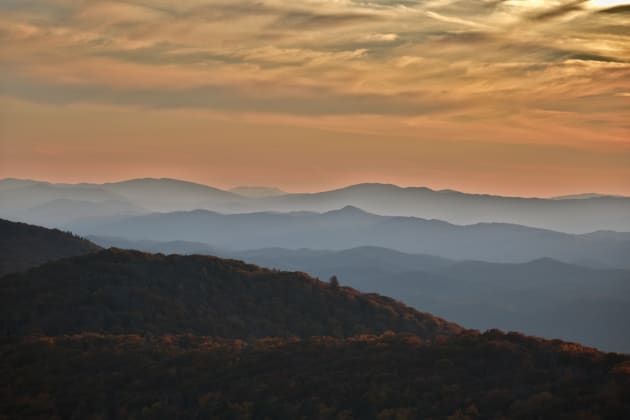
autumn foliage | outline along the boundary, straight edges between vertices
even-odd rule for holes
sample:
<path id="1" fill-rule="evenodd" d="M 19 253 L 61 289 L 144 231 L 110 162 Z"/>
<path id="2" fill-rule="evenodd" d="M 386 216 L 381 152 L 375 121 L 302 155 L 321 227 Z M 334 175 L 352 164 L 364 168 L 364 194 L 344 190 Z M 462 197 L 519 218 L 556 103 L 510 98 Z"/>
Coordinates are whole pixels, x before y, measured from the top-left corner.
<path id="1" fill-rule="evenodd" d="M 481 334 L 410 308 L 392 299 L 321 281 L 305 274 L 263 269 L 243 262 L 202 256 L 170 256 L 113 249 L 48 263 L 23 273 L 5 276 L 0 283 L 0 420 L 38 418 L 79 419 L 404 419 L 623 419 L 630 413 L 630 356 L 602 352 L 558 340 L 545 340 L 494 330 Z"/>
<path id="2" fill-rule="evenodd" d="M 601 353 L 577 346 L 568 349 L 564 344 L 494 331 L 487 334 L 468 333 L 436 342 L 407 334 L 368 335 L 350 338 L 315 337 L 306 339 L 263 339 L 251 342 L 189 335 L 152 336 L 83 334 L 72 336 L 5 339 L 1 347 L 2 400 L 0 410 L 8 418 L 34 417 L 159 419 L 194 418 L 264 419 L 270 418 L 391 419 L 432 418 L 436 419 L 531 418 L 576 419 L 622 418 L 630 411 L 630 388 L 627 381 L 628 356 Z"/>

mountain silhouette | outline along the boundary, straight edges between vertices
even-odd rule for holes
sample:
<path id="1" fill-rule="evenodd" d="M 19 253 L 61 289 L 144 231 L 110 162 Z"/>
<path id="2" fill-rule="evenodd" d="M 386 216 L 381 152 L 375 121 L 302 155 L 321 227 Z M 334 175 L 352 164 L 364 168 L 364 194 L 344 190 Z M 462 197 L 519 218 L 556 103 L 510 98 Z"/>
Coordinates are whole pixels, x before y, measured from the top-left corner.
<path id="1" fill-rule="evenodd" d="M 285 213 L 270 213 L 223 214 L 201 210 L 186 212 L 158 213 L 133 217 L 110 219 L 92 219 L 67 225 L 67 229 L 86 235 L 116 236 L 134 240 L 172 241 L 177 240 L 207 243 L 220 249 L 241 250 L 274 247 L 296 249 L 305 248 L 339 250 L 364 246 L 376 246 L 408 253 L 433 255 L 458 260 L 479 260 L 493 262 L 525 262 L 540 258 L 549 257 L 570 263 L 591 260 L 597 265 L 624 268 L 630 268 L 630 233 L 601 232 L 594 234 L 576 235 L 506 224 L 482 224 L 459 226 L 440 221 L 406 217 L 378 216 L 350 206 L 322 214 L 305 212 Z"/>
<path id="2" fill-rule="evenodd" d="M 111 246 L 155 252 L 200 253 L 239 259 L 263 266 L 292 271 L 302 271 L 321 278 L 339 277 L 345 284 L 360 290 L 394 297 L 413 307 L 456 322 L 465 327 L 483 330 L 493 328 L 518 331 L 547 338 L 561 338 L 606 350 L 630 352 L 630 340 L 626 332 L 625 320 L 630 316 L 630 270 L 592 268 L 545 258 L 523 263 L 506 264 L 477 261 L 457 261 L 428 255 L 410 254 L 380 247 L 361 247 L 339 251 L 327 250 L 269 248 L 241 251 L 225 250 L 202 244 L 181 242 L 131 241 L 118 238 L 88 237 L 101 246 Z"/>
<path id="3" fill-rule="evenodd" d="M 463 330 L 459 326 L 410 308 L 392 299 L 372 294 L 362 294 L 353 289 L 335 287 L 304 274 L 269 270 L 237 261 L 204 256 L 169 256 L 113 249 L 48 263 L 25 273 L 6 276 L 0 286 L 2 330 L 4 335 L 26 335 L 42 333 L 49 335 L 74 334 L 86 331 L 105 333 L 143 333 L 164 334 L 191 333 L 228 338 L 301 337 L 328 335 L 343 337 L 359 334 L 379 334 L 389 330 L 413 333 L 425 338 L 453 335 Z"/>
<path id="4" fill-rule="evenodd" d="M 51 221 L 42 216 L 37 219 L 26 219 L 20 212 L 59 199 L 99 202 L 106 201 L 125 201 L 136 208 L 145 209 L 147 213 L 158 212 L 188 211 L 202 209 L 224 213 L 279 212 L 298 212 L 305 211 L 323 213 L 350 205 L 375 214 L 445 220 L 451 223 L 465 225 L 496 222 L 521 225 L 572 233 L 585 233 L 601 230 L 630 232 L 630 198 L 604 195 L 591 193 L 551 199 L 495 196 L 485 194 L 471 194 L 448 190 L 437 191 L 422 187 L 401 187 L 389 184 L 358 184 L 335 190 L 312 193 L 293 193 L 281 194 L 277 191 L 267 189 L 241 190 L 241 195 L 200 184 L 172 179 L 158 179 L 149 178 L 102 184 L 54 184 L 36 181 L 8 179 L 0 180 L 0 217 L 50 226 Z"/>
<path id="5" fill-rule="evenodd" d="M 348 418 L 382 419 L 411 418 L 623 418 L 630 408 L 630 356 L 597 351 L 559 340 L 546 340 L 493 330 L 481 334 L 409 307 L 389 297 L 359 292 L 342 284 L 322 282 L 304 273 L 265 269 L 236 260 L 204 256 L 165 255 L 109 249 L 49 262 L 27 271 L 5 275 L 0 283 L 0 368 L 4 384 L 0 410 L 5 417 L 114 418 Z M 369 259 L 392 258 L 390 268 L 400 264 L 468 274 L 471 282 L 477 282 L 475 270 L 503 272 L 515 267 L 476 262 L 457 262 L 426 256 L 412 260 L 412 255 L 371 247 L 340 251 L 340 258 L 356 264 Z M 52 245 L 80 240 L 62 232 L 8 222 L 2 233 L 17 230 L 27 244 Z M 575 268 L 546 258 L 522 265 L 532 274 L 549 269 L 576 275 Z M 308 249 L 286 252 L 308 259 Z M 335 253 L 320 251 L 318 255 L 334 262 Z M 524 293 L 529 286 L 526 282 L 516 286 Z M 573 284 L 566 277 L 559 286 Z M 588 281 L 577 277 L 575 285 Z"/>
<path id="6" fill-rule="evenodd" d="M 100 247 L 86 240 L 69 233 L 21 223 L 11 222 L 0 218 L 0 278 L 8 273 L 26 270 L 46 262 L 66 257 L 76 256 L 98 251 Z"/>

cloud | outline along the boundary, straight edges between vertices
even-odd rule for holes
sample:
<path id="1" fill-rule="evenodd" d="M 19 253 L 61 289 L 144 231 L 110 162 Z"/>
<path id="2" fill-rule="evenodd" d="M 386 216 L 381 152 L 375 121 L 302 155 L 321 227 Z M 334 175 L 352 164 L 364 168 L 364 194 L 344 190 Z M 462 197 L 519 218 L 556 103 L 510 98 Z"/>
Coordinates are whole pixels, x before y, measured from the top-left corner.
<path id="1" fill-rule="evenodd" d="M 394 41 L 398 39 L 398 35 L 395 33 L 375 33 L 373 34 L 365 35 L 362 39 L 369 42 L 373 41 L 378 42 L 389 42 Z"/>
<path id="2" fill-rule="evenodd" d="M 584 10 L 584 4 L 588 2 L 588 0 L 575 0 L 569 2 L 552 7 L 536 13 L 528 17 L 532 20 L 537 21 L 543 21 L 560 18 L 564 17 L 575 12 L 582 11 Z"/>
<path id="3" fill-rule="evenodd" d="M 426 16 L 439 21 L 463 26 L 478 28 L 488 28 L 488 26 L 474 21 L 462 18 L 450 16 L 446 16 L 429 10 L 425 12 Z"/>
<path id="4" fill-rule="evenodd" d="M 408 116 L 415 113 L 447 116 L 469 107 L 468 116 L 499 116 L 508 106 L 511 112 L 526 113 L 541 106 L 568 109 L 588 115 L 588 103 L 578 98 L 583 94 L 615 99 L 615 92 L 630 90 L 625 66 L 630 56 L 630 35 L 623 30 L 629 22 L 624 7 L 596 10 L 583 1 L 549 1 L 494 0 L 475 2 L 461 0 L 399 1 L 307 0 L 297 3 L 284 0 L 194 0 L 183 2 L 165 0 L 76 2 L 69 0 L 49 0 L 43 7 L 36 7 L 39 2 L 25 0 L 0 3 L 0 59 L 3 78 L 0 88 L 7 96 L 47 102 L 100 102 L 112 104 L 249 112 L 257 110 L 300 115 L 356 115 L 361 113 Z M 614 102 L 610 112 L 616 114 L 618 105 Z"/>
<path id="5" fill-rule="evenodd" d="M 377 14 L 357 13 L 329 13 L 325 14 L 306 11 L 289 11 L 279 16 L 273 21 L 269 27 L 273 29 L 311 30 L 314 29 L 324 29 L 350 25 L 358 25 L 362 23 L 370 23 L 381 19 Z"/>
<path id="6" fill-rule="evenodd" d="M 600 10 L 599 13 L 606 14 L 630 14 L 630 5 L 620 5 L 622 6 L 617 6 Z"/>

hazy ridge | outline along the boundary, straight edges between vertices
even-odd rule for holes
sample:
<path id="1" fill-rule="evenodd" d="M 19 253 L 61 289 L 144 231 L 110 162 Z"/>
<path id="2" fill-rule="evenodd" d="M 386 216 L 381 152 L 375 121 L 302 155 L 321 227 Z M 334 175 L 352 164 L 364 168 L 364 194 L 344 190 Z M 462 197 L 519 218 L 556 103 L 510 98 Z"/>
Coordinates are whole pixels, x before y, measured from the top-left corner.
<path id="1" fill-rule="evenodd" d="M 323 279 L 336 275 L 342 283 L 362 291 L 379 293 L 399 299 L 411 306 L 456 322 L 466 327 L 479 329 L 498 328 L 550 338 L 561 338 L 612 351 L 630 352 L 630 339 L 627 333 L 626 320 L 630 318 L 630 270 L 589 268 L 582 265 L 569 264 L 547 258 L 521 263 L 505 264 L 476 261 L 457 261 L 429 255 L 408 254 L 384 248 L 364 247 L 336 251 L 328 250 L 267 248 L 255 250 L 235 251 L 223 250 L 200 243 L 143 241 L 134 241 L 109 237 L 89 237 L 99 245 L 166 253 L 198 253 L 245 260 L 262 266 L 294 271 L 303 271 Z"/>
<path id="2" fill-rule="evenodd" d="M 205 256 L 169 256 L 116 249 L 102 250 L 89 242 L 66 233 L 5 221 L 4 244 L 22 246 L 36 240 L 41 258 L 55 258 L 54 251 L 78 241 L 93 248 L 89 254 L 51 261 L 22 273 L 10 274 L 0 278 L 0 373 L 9 386 L 3 388 L 0 410 L 11 418 L 59 416 L 81 418 L 97 415 L 125 418 L 207 417 L 212 418 L 338 418 L 342 415 L 371 419 L 463 416 L 474 418 L 505 416 L 511 418 L 600 416 L 620 419 L 628 409 L 629 356 L 602 352 L 575 344 L 491 330 L 480 334 L 380 295 L 359 292 L 336 282 L 322 282 L 306 274 L 268 269 L 234 260 Z M 369 247 L 336 252 L 274 249 L 248 252 L 248 259 L 266 255 L 298 258 L 298 263 L 337 264 L 389 261 L 382 269 L 429 268 L 442 274 L 467 273 L 466 281 L 476 283 L 475 266 L 485 273 L 522 273 L 515 287 L 527 295 L 527 280 L 541 281 L 535 274 L 552 270 L 585 276 L 589 271 L 547 259 L 517 266 L 472 262 L 456 262 L 429 256 L 417 256 Z M 592 282 L 587 274 L 585 278 L 557 279 L 558 289 Z M 166 246 L 197 247 L 201 245 L 170 242 Z M 14 263 L 31 256 L 19 254 L 11 256 Z M 386 278 L 395 288 L 399 277 L 392 275 Z M 160 243 L 142 242 L 157 248 Z M 3 245 L 0 254 L 11 250 Z"/>
<path id="3" fill-rule="evenodd" d="M 202 209 L 226 213 L 260 212 L 267 211 L 287 212 L 302 211 L 325 212 L 351 205 L 375 214 L 437 219 L 457 224 L 471 224 L 483 222 L 497 222 L 523 225 L 573 233 L 585 233 L 600 230 L 630 231 L 630 197 L 592 196 L 558 199 L 506 197 L 477 194 L 469 194 L 448 190 L 436 191 L 420 187 L 404 188 L 387 184 L 359 184 L 336 190 L 305 194 L 290 193 L 261 198 L 241 195 L 200 184 L 170 179 L 136 179 L 116 183 L 96 184 L 52 184 L 43 182 L 5 179 L 0 181 L 0 217 L 56 227 L 61 222 L 52 215 L 39 214 L 33 215 L 23 214 L 28 210 L 58 199 L 95 202 L 124 202 L 129 209 L 111 209 L 107 215 L 114 216 L 131 212 L 166 212 Z M 67 214 L 75 219 L 82 218 L 71 205 L 66 208 Z"/>
<path id="4" fill-rule="evenodd" d="M 415 254 L 427 254 L 460 260 L 469 259 L 496 262 L 525 262 L 535 259 L 548 257 L 571 263 L 578 262 L 600 266 L 630 268 L 630 234 L 609 232 L 578 235 L 508 224 L 488 223 L 460 226 L 440 221 L 415 218 L 374 215 L 353 207 L 345 208 L 320 214 L 307 212 L 223 214 L 204 210 L 185 212 L 159 213 L 137 216 L 109 218 L 90 218 L 65 226 L 70 230 L 85 235 L 117 236 L 135 240 L 169 241 L 176 240 L 208 243 L 219 248 L 237 250 L 275 247 L 296 249 L 303 248 L 338 250 L 363 246 L 377 246 Z"/>

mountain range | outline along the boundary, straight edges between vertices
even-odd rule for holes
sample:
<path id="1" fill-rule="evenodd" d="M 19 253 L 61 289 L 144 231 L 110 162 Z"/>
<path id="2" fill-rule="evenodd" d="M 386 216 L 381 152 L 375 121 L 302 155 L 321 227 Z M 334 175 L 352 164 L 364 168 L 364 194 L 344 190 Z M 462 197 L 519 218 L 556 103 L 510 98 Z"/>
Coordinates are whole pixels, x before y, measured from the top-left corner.
<path id="1" fill-rule="evenodd" d="M 137 179 L 114 183 L 96 184 L 54 184 L 37 181 L 6 179 L 0 181 L 0 217 L 55 227 L 86 217 L 90 212 L 77 210 L 80 201 L 85 208 L 87 202 L 96 204 L 109 202 L 109 208 L 100 208 L 96 215 L 113 216 L 157 212 L 188 211 L 202 209 L 225 213 L 274 212 L 326 212 L 351 205 L 376 214 L 394 216 L 405 216 L 441 220 L 456 224 L 468 224 L 496 222 L 522 225 L 571 233 L 587 233 L 599 230 L 630 231 L 630 198 L 591 194 L 555 199 L 508 197 L 465 193 L 448 190 L 437 191 L 421 187 L 405 188 L 387 184 L 358 184 L 335 190 L 312 193 L 283 193 L 273 188 L 250 188 L 227 191 L 200 184 L 170 179 Z M 51 213 L 35 209 L 46 208 L 51 202 L 58 200 Z"/>
<path id="2" fill-rule="evenodd" d="M 429 255 L 409 254 L 379 247 L 362 247 L 337 251 L 327 250 L 267 248 L 254 250 L 236 251 L 222 250 L 202 243 L 142 241 L 132 241 L 120 238 L 92 236 L 88 238 L 101 246 L 135 249 L 151 252 L 212 255 L 243 260 L 263 266 L 292 271 L 302 271 L 326 280 L 335 274 L 343 284 L 363 291 L 379 293 L 396 298 L 413 307 L 456 322 L 465 327 L 483 330 L 494 328 L 523 332 L 541 337 L 565 339 L 612 351 L 630 352 L 630 338 L 625 320 L 630 319 L 630 270 L 591 268 L 579 265 L 563 263 L 549 258 L 510 264 L 475 261 L 457 261 Z"/>
<path id="3" fill-rule="evenodd" d="M 441 221 L 407 217 L 374 215 L 348 205 L 342 209 L 319 214 L 310 212 L 223 214 L 202 210 L 186 212 L 158 213 L 136 216 L 102 218 L 92 217 L 68 225 L 64 228 L 83 235 L 114 236 L 135 240 L 170 241 L 175 240 L 207 243 L 220 249 L 237 250 L 277 247 L 295 249 L 305 248 L 339 250 L 364 246 L 376 246 L 409 253 L 433 255 L 458 260 L 477 260 L 508 263 L 525 262 L 541 258 L 553 258 L 569 263 L 578 263 L 597 267 L 630 268 L 630 233 L 602 232 L 587 234 L 570 234 L 509 224 L 487 223 L 465 226 L 455 225 Z"/>
<path id="4" fill-rule="evenodd" d="M 623 418 L 630 408 L 630 356 L 603 352 L 571 343 L 491 330 L 481 333 L 411 308 L 391 298 L 361 292 L 334 281 L 324 282 L 303 273 L 267 269 L 231 259 L 194 255 L 163 255 L 116 249 L 103 250 L 72 234 L 4 221 L 4 243 L 38 244 L 31 256 L 20 253 L 10 255 L 18 269 L 20 260 L 36 257 L 44 264 L 0 277 L 0 373 L 2 377 L 0 413 L 7 418 L 265 418 L 370 419 L 451 418 Z M 339 253 L 296 251 L 303 261 L 345 259 L 351 264 L 384 257 L 392 263 L 383 268 L 400 266 L 471 273 L 470 267 L 440 258 L 399 254 L 389 250 L 367 248 Z M 57 259 L 59 248 L 78 255 Z M 511 268 L 493 266 L 484 272 Z M 13 252 L 3 244 L 0 254 Z M 91 251 L 76 245 L 89 245 Z"/>
<path id="5" fill-rule="evenodd" d="M 454 321 L 466 327 L 478 329 L 501 328 L 551 338 L 562 338 L 609 350 L 630 352 L 630 348 L 625 321 L 630 315 L 630 270 L 591 268 L 545 258 L 523 263 L 493 263 L 478 261 L 460 261 L 430 255 L 410 254 L 389 249 L 370 246 L 335 251 L 328 250 L 268 248 L 239 251 L 222 249 L 199 242 L 173 241 L 135 241 L 121 238 L 89 236 L 90 242 L 68 233 L 3 220 L 1 226 L 0 258 L 3 262 L 2 273 L 24 270 L 42 263 L 64 257 L 84 255 L 105 248 L 114 247 L 169 254 L 201 254 L 241 260 L 277 269 L 305 272 L 318 278 L 327 279 L 335 274 L 343 284 L 364 291 L 392 296 L 413 307 Z"/>

